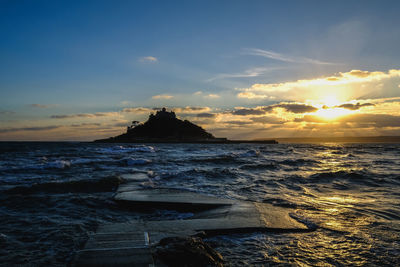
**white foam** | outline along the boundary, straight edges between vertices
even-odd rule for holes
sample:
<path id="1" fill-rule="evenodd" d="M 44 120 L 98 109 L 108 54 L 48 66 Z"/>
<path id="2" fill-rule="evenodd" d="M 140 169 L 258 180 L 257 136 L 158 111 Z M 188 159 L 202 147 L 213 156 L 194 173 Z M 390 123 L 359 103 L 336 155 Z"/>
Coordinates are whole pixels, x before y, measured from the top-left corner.
<path id="1" fill-rule="evenodd" d="M 57 160 L 55 161 L 46 163 L 44 166 L 46 168 L 55 168 L 60 169 L 69 168 L 71 166 L 71 162 L 67 160 Z"/>
<path id="2" fill-rule="evenodd" d="M 260 152 L 257 150 L 251 149 L 253 150 L 246 151 L 248 152 L 239 153 L 238 156 L 243 157 L 256 157 L 260 155 Z"/>

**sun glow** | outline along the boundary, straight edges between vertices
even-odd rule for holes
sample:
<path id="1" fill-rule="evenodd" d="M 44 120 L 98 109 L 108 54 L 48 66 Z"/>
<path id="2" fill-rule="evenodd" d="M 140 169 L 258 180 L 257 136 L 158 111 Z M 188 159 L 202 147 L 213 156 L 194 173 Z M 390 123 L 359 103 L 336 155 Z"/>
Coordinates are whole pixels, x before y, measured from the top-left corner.
<path id="1" fill-rule="evenodd" d="M 322 118 L 326 120 L 334 120 L 342 116 L 343 116 L 350 114 L 355 112 L 353 111 L 342 108 L 334 107 L 327 107 L 325 106 L 320 109 L 315 113 L 317 116 Z"/>
<path id="2" fill-rule="evenodd" d="M 337 95 L 333 94 L 329 94 L 322 96 L 318 103 L 318 104 L 313 105 L 319 108 L 314 114 L 323 119 L 324 120 L 330 121 L 335 120 L 340 117 L 354 113 L 355 111 L 339 107 L 343 102 L 344 101 L 341 101 Z"/>

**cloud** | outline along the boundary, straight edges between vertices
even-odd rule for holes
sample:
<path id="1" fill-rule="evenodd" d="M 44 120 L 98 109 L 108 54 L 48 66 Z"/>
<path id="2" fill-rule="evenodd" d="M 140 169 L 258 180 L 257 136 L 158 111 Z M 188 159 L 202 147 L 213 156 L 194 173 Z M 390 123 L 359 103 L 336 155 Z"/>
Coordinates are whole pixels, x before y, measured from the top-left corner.
<path id="1" fill-rule="evenodd" d="M 398 116 L 387 114 L 352 114 L 354 115 L 349 115 L 342 118 L 340 121 L 345 122 L 352 122 L 360 124 L 362 123 L 364 124 L 368 124 L 375 127 L 400 127 L 400 116 Z"/>
<path id="2" fill-rule="evenodd" d="M 255 48 L 251 48 L 249 49 L 245 49 L 243 54 L 248 55 L 259 56 L 272 59 L 279 61 L 293 63 L 301 63 L 323 65 L 333 65 L 334 63 L 322 61 L 304 57 L 294 57 L 285 55 L 275 52 L 268 50 L 264 50 Z"/>
<path id="3" fill-rule="evenodd" d="M 281 108 L 286 110 L 287 112 L 299 114 L 297 113 L 308 113 L 315 112 L 319 109 L 318 108 L 308 105 L 304 104 L 292 103 L 278 103 L 280 104 L 276 104 L 267 106 L 263 106 L 255 108 L 243 108 L 237 109 L 233 111 L 232 112 L 233 115 L 239 115 L 243 116 L 252 115 L 263 115 L 267 112 L 271 112 L 276 108 Z"/>
<path id="4" fill-rule="evenodd" d="M 55 119 L 63 119 L 80 118 L 87 118 L 106 117 L 117 116 L 120 114 L 117 112 L 106 112 L 102 113 L 98 112 L 100 113 L 82 113 L 78 114 L 54 115 L 50 116 L 50 118 Z"/>
<path id="5" fill-rule="evenodd" d="M 245 72 L 239 73 L 221 73 L 205 81 L 209 82 L 220 79 L 237 78 L 244 78 L 257 77 L 267 73 L 268 72 L 280 69 L 282 68 L 266 68 L 260 67 L 258 68 L 253 68 L 243 71 Z"/>
<path id="6" fill-rule="evenodd" d="M 195 117 L 202 118 L 212 118 L 216 117 L 216 114 L 212 113 L 200 113 L 195 115 L 197 116 Z"/>
<path id="7" fill-rule="evenodd" d="M 334 75 L 318 78 L 293 81 L 278 83 L 254 84 L 248 88 L 239 89 L 241 92 L 237 94 L 237 98 L 258 99 L 263 99 L 273 97 L 279 100 L 284 100 L 305 102 L 308 100 L 316 102 L 317 101 L 323 102 L 328 98 L 334 96 L 338 102 L 344 102 L 356 99 L 373 99 L 385 97 L 395 97 L 400 95 L 397 86 L 400 76 L 400 70 L 393 69 L 386 72 L 376 71 L 372 72 L 357 70 L 352 70 L 348 72 L 340 72 Z"/>
<path id="8" fill-rule="evenodd" d="M 209 94 L 204 97 L 214 99 L 221 97 L 217 94 Z"/>
<path id="9" fill-rule="evenodd" d="M 70 127 L 74 127 L 78 128 L 83 127 L 95 127 L 102 126 L 102 124 L 100 123 L 80 123 L 78 124 L 74 124 L 70 125 Z"/>
<path id="10" fill-rule="evenodd" d="M 286 103 L 282 104 L 279 104 L 266 107 L 269 108 L 269 107 L 276 108 L 282 108 L 289 112 L 296 113 L 308 113 L 315 112 L 319 109 L 317 108 L 309 105 L 303 104 L 297 104 Z"/>
<path id="11" fill-rule="evenodd" d="M 375 106 L 375 105 L 371 103 L 366 103 L 362 104 L 358 103 L 356 104 L 352 104 L 348 103 L 350 104 L 343 104 L 335 107 L 343 108 L 351 110 L 357 110 L 363 107 L 374 106 Z"/>
<path id="12" fill-rule="evenodd" d="M 62 127 L 60 126 L 45 126 L 43 127 L 32 127 L 14 128 L 0 128 L 0 133 L 18 132 L 19 131 L 46 131 L 56 129 Z"/>
<path id="13" fill-rule="evenodd" d="M 262 116 L 260 117 L 253 117 L 249 119 L 253 121 L 253 122 L 265 124 L 282 124 L 287 122 L 277 117 L 273 116 Z"/>
<path id="14" fill-rule="evenodd" d="M 200 113 L 205 113 L 210 111 L 212 109 L 208 107 L 196 107 L 189 106 L 185 107 L 178 107 L 172 108 L 170 109 L 177 113 L 191 114 Z"/>
<path id="15" fill-rule="evenodd" d="M 270 98 L 272 97 L 267 95 L 261 94 L 256 94 L 252 92 L 247 91 L 245 92 L 241 92 L 237 94 L 238 98 L 256 99 L 261 99 Z"/>
<path id="16" fill-rule="evenodd" d="M 249 121 L 236 120 L 233 120 L 229 121 L 224 121 L 225 124 L 238 125 L 236 126 L 246 125 L 253 124 L 253 122 Z"/>
<path id="17" fill-rule="evenodd" d="M 400 116 L 396 115 L 384 114 L 349 114 L 351 115 L 346 115 L 338 118 L 334 121 L 328 121 L 323 118 L 317 116 L 311 115 L 307 115 L 301 118 L 294 119 L 294 122 L 305 122 L 323 124 L 336 124 L 338 130 L 344 127 L 361 128 L 370 127 L 374 128 L 391 127 L 400 127 Z"/>
<path id="18" fill-rule="evenodd" d="M 205 93 L 201 91 L 198 91 L 192 94 L 195 96 L 201 96 L 205 98 L 211 99 L 215 99 L 220 98 L 220 95 L 212 93 Z"/>
<path id="19" fill-rule="evenodd" d="M 43 108 L 41 109 L 45 108 L 49 108 L 55 106 L 52 104 L 48 105 L 42 104 L 30 104 L 29 106 L 36 108 Z"/>
<path id="20" fill-rule="evenodd" d="M 295 117 L 294 122 L 304 122 L 321 123 L 327 123 L 327 120 L 326 120 L 321 117 L 314 115 L 306 115 L 301 118 L 296 118 Z"/>
<path id="21" fill-rule="evenodd" d="M 158 59 L 156 57 L 152 56 L 145 56 L 147 57 L 143 57 L 139 58 L 139 61 L 145 63 L 157 63 L 158 61 Z"/>
<path id="22" fill-rule="evenodd" d="M 260 109 L 245 108 L 242 108 L 232 111 L 233 116 L 234 115 L 244 116 L 253 115 L 264 115 L 265 113 L 265 111 Z"/>
<path id="23" fill-rule="evenodd" d="M 16 113 L 13 111 L 4 110 L 0 110 L 0 115 L 11 115 Z"/>
<path id="24" fill-rule="evenodd" d="M 148 113 L 152 111 L 153 111 L 153 109 L 140 107 L 134 107 L 132 108 L 125 108 L 120 112 L 127 113 Z"/>
<path id="25" fill-rule="evenodd" d="M 152 99 L 169 99 L 174 98 L 172 97 L 174 96 L 165 94 L 162 94 L 158 95 L 152 96 Z"/>

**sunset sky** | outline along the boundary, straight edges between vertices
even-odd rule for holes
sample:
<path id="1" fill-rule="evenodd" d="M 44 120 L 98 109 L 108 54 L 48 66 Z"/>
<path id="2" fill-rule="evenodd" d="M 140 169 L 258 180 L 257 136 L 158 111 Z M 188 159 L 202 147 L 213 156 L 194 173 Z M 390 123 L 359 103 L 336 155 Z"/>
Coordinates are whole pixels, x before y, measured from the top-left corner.
<path id="1" fill-rule="evenodd" d="M 132 120 L 145 121 L 151 111 L 164 106 L 174 110 L 180 118 L 193 121 L 218 137 L 238 139 L 297 137 L 359 136 L 400 135 L 400 1 L 161 1 L 11 1 L 1 0 L 0 6 L 0 140 L 93 140 L 123 133 Z"/>

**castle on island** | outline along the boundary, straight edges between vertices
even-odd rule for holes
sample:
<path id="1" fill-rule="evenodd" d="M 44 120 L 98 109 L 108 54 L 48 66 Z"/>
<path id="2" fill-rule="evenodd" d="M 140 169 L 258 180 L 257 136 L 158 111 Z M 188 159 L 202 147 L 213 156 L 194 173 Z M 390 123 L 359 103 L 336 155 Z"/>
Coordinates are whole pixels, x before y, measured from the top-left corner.
<path id="1" fill-rule="evenodd" d="M 117 136 L 94 141 L 96 142 L 113 143 L 210 143 L 214 144 L 221 143 L 225 144 L 246 143 L 256 143 L 271 144 L 278 143 L 274 140 L 229 140 L 226 138 L 216 138 L 201 127 L 187 120 L 178 119 L 174 111 L 167 111 L 165 107 L 157 111 L 156 114 L 150 114 L 148 120 L 142 123 L 133 120 L 131 125 L 127 127 L 127 132 Z"/>
<path id="2" fill-rule="evenodd" d="M 176 115 L 175 112 L 172 111 L 168 112 L 164 106 L 161 110 L 157 111 L 155 115 L 154 114 L 150 114 L 149 116 L 149 120 L 160 119 L 176 119 Z M 141 124 L 140 123 L 139 121 L 132 121 L 132 123 L 131 125 L 127 127 L 127 132 L 131 131 L 133 129 L 137 126 Z"/>

